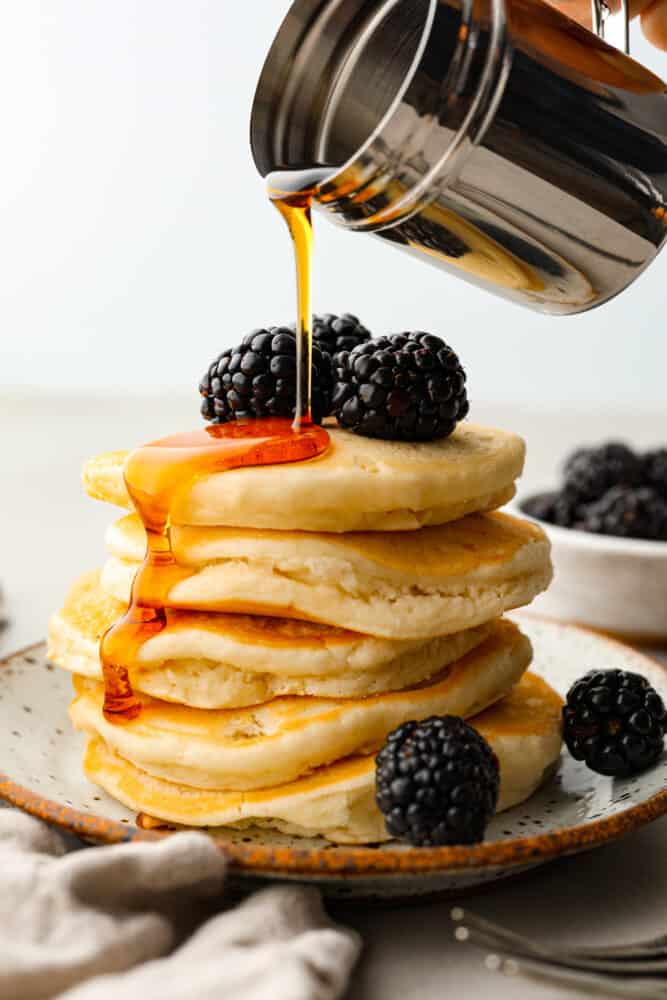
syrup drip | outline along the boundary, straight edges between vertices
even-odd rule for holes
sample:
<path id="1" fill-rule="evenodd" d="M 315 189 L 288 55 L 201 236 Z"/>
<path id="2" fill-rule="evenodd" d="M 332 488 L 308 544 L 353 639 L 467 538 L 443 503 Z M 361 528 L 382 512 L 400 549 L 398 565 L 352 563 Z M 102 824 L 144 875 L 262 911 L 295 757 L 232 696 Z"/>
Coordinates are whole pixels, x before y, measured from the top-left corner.
<path id="1" fill-rule="evenodd" d="M 125 615 L 103 637 L 100 648 L 105 688 L 104 715 L 111 722 L 129 721 L 140 715 L 141 703 L 134 693 L 129 672 L 143 643 L 163 630 L 169 621 L 168 594 L 177 583 L 191 575 L 190 568 L 178 564 L 172 549 L 170 529 L 173 511 L 180 495 L 196 478 L 234 468 L 301 461 L 325 452 L 329 439 L 326 431 L 312 424 L 311 407 L 312 385 L 312 332 L 311 271 L 313 236 L 311 214 L 312 200 L 332 167 L 273 173 L 267 180 L 270 198 L 287 222 L 294 245 L 297 281 L 297 398 L 294 424 L 280 418 L 259 419 L 205 427 L 191 433 L 177 434 L 137 449 L 128 457 L 124 473 L 127 490 L 144 525 L 147 538 L 146 556 L 134 579 L 129 607 Z"/>
<path id="2" fill-rule="evenodd" d="M 270 198 L 287 223 L 293 242 L 295 254 L 297 297 L 297 399 L 294 425 L 296 429 L 312 422 L 311 408 L 312 392 L 312 262 L 313 232 L 311 211 L 313 199 L 323 181 L 332 173 L 334 167 L 312 167 L 301 170 L 277 171 L 270 174 L 267 179 L 267 187 Z"/>
<path id="3" fill-rule="evenodd" d="M 191 570 L 176 561 L 171 544 L 171 515 L 181 494 L 199 477 L 235 468 L 302 461 L 315 457 L 326 450 L 329 438 L 325 430 L 312 424 L 296 431 L 287 419 L 269 418 L 204 427 L 193 432 L 178 434 L 139 448 L 130 455 L 125 466 L 125 480 L 129 494 L 145 528 L 147 539 L 146 556 L 136 575 L 127 612 L 104 636 L 100 650 L 105 686 L 104 715 L 110 721 L 130 721 L 138 716 L 141 706 L 133 690 L 129 672 L 143 643 L 163 630 L 168 620 L 167 598 L 172 586 L 191 574 Z"/>

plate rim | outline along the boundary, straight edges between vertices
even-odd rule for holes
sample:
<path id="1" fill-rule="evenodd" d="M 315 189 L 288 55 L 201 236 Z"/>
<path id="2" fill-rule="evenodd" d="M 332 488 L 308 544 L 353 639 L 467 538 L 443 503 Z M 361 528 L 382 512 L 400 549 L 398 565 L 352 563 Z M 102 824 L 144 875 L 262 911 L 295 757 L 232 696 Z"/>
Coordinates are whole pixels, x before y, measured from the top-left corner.
<path id="1" fill-rule="evenodd" d="M 648 798 L 612 816 L 556 831 L 474 845 L 422 848 L 405 845 L 389 852 L 376 847 L 332 844 L 316 848 L 227 841 L 216 837 L 212 839 L 225 856 L 231 871 L 248 875 L 316 876 L 320 879 L 442 875 L 452 875 L 458 872 L 489 869 L 508 869 L 537 864 L 609 843 L 667 814 L 667 787 Z M 0 799 L 71 834 L 106 845 L 131 842 L 157 842 L 171 835 L 173 831 L 147 830 L 61 804 L 17 783 L 0 769 Z M 655 669 L 664 672 L 666 668 L 651 656 L 620 641 L 588 628 L 535 615 L 525 615 L 532 620 L 572 631 L 594 634 L 599 642 L 620 647 Z M 42 640 L 0 658 L 0 670 L 16 657 L 33 654 L 46 644 Z"/>

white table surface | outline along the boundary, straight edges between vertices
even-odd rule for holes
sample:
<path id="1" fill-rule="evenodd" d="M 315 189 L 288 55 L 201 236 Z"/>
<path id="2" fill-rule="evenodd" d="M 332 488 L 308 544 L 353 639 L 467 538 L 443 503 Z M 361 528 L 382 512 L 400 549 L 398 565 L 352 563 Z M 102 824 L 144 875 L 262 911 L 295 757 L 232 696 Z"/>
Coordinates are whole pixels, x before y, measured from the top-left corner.
<path id="1" fill-rule="evenodd" d="M 44 637 L 47 617 L 58 605 L 71 581 L 80 573 L 99 564 L 103 556 L 103 532 L 114 512 L 86 498 L 79 485 L 81 461 L 96 452 L 124 448 L 198 423 L 197 396 L 165 399 L 54 397 L 37 391 L 5 393 L 0 401 L 0 575 L 7 601 L 9 624 L 0 634 L 0 656 Z M 667 931 L 667 817 L 609 847 L 551 864 L 511 882 L 500 883 L 463 901 L 477 912 L 546 941 L 612 942 Z M 552 1000 L 573 994 L 561 987 L 543 986 L 524 980 L 507 980 L 485 970 L 480 951 L 452 942 L 448 913 L 452 902 L 390 909 L 350 907 L 337 911 L 338 917 L 361 931 L 366 947 L 349 994 L 352 1000 L 437 1000 L 477 997 L 501 1000 Z M 530 412 L 479 404 L 472 411 L 475 420 L 517 430 L 528 439 L 529 459 L 522 490 L 550 485 L 558 462 L 571 447 L 619 436 L 643 447 L 664 442 L 665 414 L 591 414 Z"/>

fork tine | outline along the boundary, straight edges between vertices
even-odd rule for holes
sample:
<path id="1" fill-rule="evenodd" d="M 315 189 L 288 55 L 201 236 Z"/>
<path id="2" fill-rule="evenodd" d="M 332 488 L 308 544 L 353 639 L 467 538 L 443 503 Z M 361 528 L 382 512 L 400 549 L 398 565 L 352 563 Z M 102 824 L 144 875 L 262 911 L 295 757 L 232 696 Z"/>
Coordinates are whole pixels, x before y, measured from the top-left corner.
<path id="1" fill-rule="evenodd" d="M 507 976 L 523 975 L 531 979 L 561 983 L 588 992 L 596 992 L 608 997 L 612 996 L 624 998 L 628 1000 L 665 1000 L 667 996 L 667 979 L 654 980 L 638 979 L 616 979 L 604 974 L 569 969 L 529 958 L 498 960 L 498 956 L 488 955 L 485 965 L 491 970 L 498 971 Z"/>
<path id="2" fill-rule="evenodd" d="M 463 911 L 458 908 L 451 913 L 453 918 L 459 925 L 455 932 L 455 938 L 460 941 L 467 941 L 473 944 L 523 958 L 529 958 L 570 969 L 624 976 L 633 974 L 637 976 L 653 976 L 667 972 L 667 959 L 650 953 L 648 957 L 607 959 L 602 957 L 592 957 L 566 950 L 559 950 L 539 945 L 478 916 Z M 465 920 L 465 924 L 461 924 L 460 920 Z"/>
<path id="3" fill-rule="evenodd" d="M 612 959 L 637 958 L 653 956 L 658 957 L 667 957 L 667 935 L 661 935 L 656 937 L 621 946 L 579 947 L 568 949 L 568 953 L 585 957 L 602 957 Z"/>
<path id="4" fill-rule="evenodd" d="M 459 924 L 464 920 L 467 929 L 475 931 L 477 935 L 481 935 L 493 942 L 490 946 L 495 947 L 499 950 L 515 951 L 522 954 L 532 954 L 538 957 L 548 957 L 554 953 L 552 949 L 548 949 L 532 941 L 493 922 L 464 910 L 458 906 L 451 910 L 450 915 L 453 922 Z M 458 940 L 466 940 L 461 936 L 455 935 Z"/>
<path id="5" fill-rule="evenodd" d="M 667 934 L 662 934 L 657 936 L 633 942 L 626 945 L 604 946 L 581 946 L 575 947 L 566 946 L 558 951 L 564 955 L 591 958 L 647 958 L 651 955 L 661 959 L 667 952 Z M 509 943 L 512 942 L 540 953 L 554 951 L 538 944 L 489 920 L 455 906 L 450 912 L 451 920 L 457 924 L 464 920 L 470 925 L 491 934 L 496 935 Z"/>

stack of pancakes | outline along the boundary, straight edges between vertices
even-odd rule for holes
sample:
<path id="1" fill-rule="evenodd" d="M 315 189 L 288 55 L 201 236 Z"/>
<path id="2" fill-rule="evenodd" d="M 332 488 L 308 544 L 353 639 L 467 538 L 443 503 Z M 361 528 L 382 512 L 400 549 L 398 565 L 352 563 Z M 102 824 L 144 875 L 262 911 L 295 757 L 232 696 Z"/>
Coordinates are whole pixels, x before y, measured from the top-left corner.
<path id="1" fill-rule="evenodd" d="M 427 444 L 374 441 L 330 427 L 331 444 L 324 456 L 302 463 L 234 469 L 184 483 L 171 512 L 173 552 L 187 572 L 169 591 L 167 627 L 144 643 L 128 671 L 143 708 L 136 719 L 116 724 L 105 719 L 99 645 L 104 632 L 124 613 L 145 547 L 144 528 L 135 513 L 121 518 L 108 529 L 106 566 L 78 581 L 50 625 L 50 658 L 76 675 L 71 720 L 90 735 L 84 766 L 89 777 L 128 807 L 168 824 L 195 826 L 269 826 L 286 832 L 350 843 L 378 842 L 389 838 L 374 800 L 374 755 L 390 731 L 407 720 L 451 713 L 468 719 L 491 742 L 501 764 L 501 809 L 523 800 L 538 786 L 560 752 L 560 700 L 543 681 L 527 672 L 532 654 L 530 643 L 502 613 L 530 602 L 551 580 L 548 540 L 536 525 L 494 511 L 511 498 L 525 458 L 522 440 L 509 433 L 463 424 L 447 439 Z M 94 458 L 84 468 L 84 483 L 90 495 L 130 509 L 123 477 L 124 452 Z"/>

